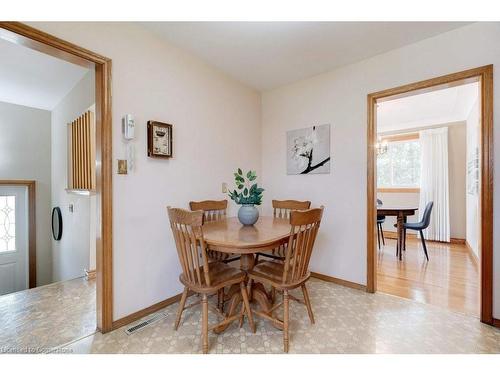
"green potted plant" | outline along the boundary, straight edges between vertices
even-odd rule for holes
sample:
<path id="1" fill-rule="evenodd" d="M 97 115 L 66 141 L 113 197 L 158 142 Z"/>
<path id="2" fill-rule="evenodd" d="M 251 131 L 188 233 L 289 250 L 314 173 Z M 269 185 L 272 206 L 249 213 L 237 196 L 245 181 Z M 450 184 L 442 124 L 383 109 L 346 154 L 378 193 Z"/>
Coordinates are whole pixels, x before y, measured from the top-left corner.
<path id="1" fill-rule="evenodd" d="M 236 189 L 232 191 L 229 191 L 229 197 L 237 204 L 241 205 L 238 211 L 238 217 L 240 222 L 244 225 L 253 225 L 258 219 L 259 213 L 255 205 L 260 205 L 262 202 L 262 194 L 264 190 L 263 188 L 259 188 L 257 183 L 255 182 L 257 176 L 255 171 L 248 171 L 245 175 L 240 167 L 234 174 Z"/>

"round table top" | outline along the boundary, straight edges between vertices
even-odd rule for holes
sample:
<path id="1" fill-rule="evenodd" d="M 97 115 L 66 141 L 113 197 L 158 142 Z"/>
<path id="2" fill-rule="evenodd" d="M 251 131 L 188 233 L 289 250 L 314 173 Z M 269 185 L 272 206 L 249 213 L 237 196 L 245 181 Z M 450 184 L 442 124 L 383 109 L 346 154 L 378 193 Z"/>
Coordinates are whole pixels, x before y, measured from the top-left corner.
<path id="1" fill-rule="evenodd" d="M 403 212 L 404 213 L 408 213 L 412 215 L 418 210 L 418 207 L 410 206 L 391 206 L 379 205 L 381 206 L 377 206 L 377 212 L 386 214 Z"/>
<path id="2" fill-rule="evenodd" d="M 203 225 L 203 235 L 206 242 L 213 249 L 223 252 L 243 254 L 248 254 L 257 252 L 268 247 L 272 248 L 277 243 L 282 242 L 288 238 L 290 233 L 291 227 L 288 219 L 275 218 L 271 216 L 260 216 L 257 222 L 252 226 L 243 226 L 236 217 L 232 217 L 217 221 L 207 222 Z"/>

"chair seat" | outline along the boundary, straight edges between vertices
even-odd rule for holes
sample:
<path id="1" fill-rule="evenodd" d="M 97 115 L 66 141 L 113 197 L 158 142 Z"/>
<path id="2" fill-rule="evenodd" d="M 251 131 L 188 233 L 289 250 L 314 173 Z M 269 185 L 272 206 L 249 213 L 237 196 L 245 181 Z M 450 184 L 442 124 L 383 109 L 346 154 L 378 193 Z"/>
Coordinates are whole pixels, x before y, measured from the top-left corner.
<path id="1" fill-rule="evenodd" d="M 377 216 L 377 223 L 381 224 L 385 222 L 386 217 L 384 216 Z"/>
<path id="2" fill-rule="evenodd" d="M 292 283 L 283 282 L 284 263 L 275 261 L 267 261 L 256 264 L 252 270 L 248 272 L 248 276 L 252 279 L 262 282 L 271 284 L 273 286 L 279 289 L 292 289 L 298 286 L 308 279 L 310 275 L 308 271 L 306 278 L 305 277 Z"/>
<path id="3" fill-rule="evenodd" d="M 208 286 L 205 280 L 203 269 L 203 267 L 200 267 L 201 278 L 202 280 L 201 287 L 190 283 L 185 279 L 184 274 L 180 274 L 179 280 L 185 285 L 197 292 L 208 292 L 215 291 L 225 286 L 235 284 L 245 280 L 246 276 L 244 272 L 238 269 L 221 262 L 212 262 L 209 267 L 210 286 Z"/>
<path id="4" fill-rule="evenodd" d="M 416 223 L 404 223 L 403 226 L 406 229 L 417 230 L 421 230 L 425 229 L 425 225 L 422 223 L 418 222 Z"/>

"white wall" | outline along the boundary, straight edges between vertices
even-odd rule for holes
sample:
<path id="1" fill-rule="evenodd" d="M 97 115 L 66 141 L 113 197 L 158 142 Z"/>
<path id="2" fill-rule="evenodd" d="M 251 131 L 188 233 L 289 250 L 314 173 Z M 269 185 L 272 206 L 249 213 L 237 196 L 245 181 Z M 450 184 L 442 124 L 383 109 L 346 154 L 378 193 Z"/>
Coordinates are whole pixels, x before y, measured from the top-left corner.
<path id="1" fill-rule="evenodd" d="M 121 117 L 129 112 L 136 118 L 136 169 L 128 175 L 113 175 L 113 216 L 114 318 L 117 319 L 172 296 L 182 290 L 178 279 L 180 268 L 166 214 L 166 205 L 186 207 L 189 200 L 209 198 L 222 199 L 221 182 L 232 183 L 234 170 L 238 167 L 260 171 L 261 158 L 260 131 L 260 95 L 177 48 L 169 45 L 155 36 L 137 26 L 124 23 L 33 23 L 33 26 L 111 58 L 113 65 L 113 167 L 116 172 L 116 159 L 125 157 L 125 148 L 121 138 Z M 170 160 L 157 160 L 146 157 L 146 123 L 150 119 L 173 124 L 174 139 L 173 144 L 174 158 Z"/>
<path id="2" fill-rule="evenodd" d="M 480 221 L 479 212 L 479 196 L 476 194 L 469 194 L 467 191 L 466 198 L 466 240 L 469 245 L 475 254 L 479 257 L 479 225 Z M 471 160 L 474 158 L 475 150 L 478 146 L 480 119 L 480 100 L 478 99 L 473 106 L 467 119 L 466 126 L 467 139 L 466 146 L 467 160 Z M 467 189 L 471 181 L 467 180 Z"/>
<path id="3" fill-rule="evenodd" d="M 113 59 L 113 159 L 125 156 L 120 134 L 120 118 L 127 113 L 135 114 L 137 120 L 136 171 L 127 176 L 113 176 L 114 219 L 114 315 L 116 319 L 166 298 L 181 290 L 177 280 L 179 269 L 165 213 L 166 204 L 186 206 L 188 199 L 221 198 L 220 182 L 232 180 L 232 170 L 238 166 L 258 169 L 262 159 L 266 211 L 273 197 L 310 198 L 315 205 L 326 204 L 325 218 L 312 264 L 314 270 L 356 282 L 366 283 L 366 95 L 371 92 L 483 65 L 500 63 L 500 25 L 493 23 L 474 24 L 263 94 L 262 99 L 262 127 L 260 131 L 260 98 L 258 93 L 237 83 L 178 49 L 168 45 L 134 25 L 118 23 L 32 23 L 35 27 L 100 53 Z M 316 123 L 332 123 L 332 171 L 331 175 L 285 176 L 285 130 L 312 125 Z M 174 160 L 149 160 L 145 155 L 146 142 L 145 123 L 149 118 L 174 123 Z M 494 285 L 500 285 L 500 245 L 495 240 Z M 500 316 L 500 288 L 494 287 L 495 316 Z M 495 198 L 495 214 L 500 213 L 498 192 Z M 498 160 L 495 167 L 495 186 L 499 183 Z M 494 220 L 495 234 L 500 230 L 499 220 Z M 499 133 L 495 132 L 495 147 L 500 145 Z M 498 79 L 495 83 L 495 91 L 500 90 Z M 500 104 L 495 96 L 495 109 Z"/>
<path id="4" fill-rule="evenodd" d="M 366 97 L 369 93 L 462 70 L 489 64 L 500 64 L 500 23 L 476 23 L 429 39 L 274 90 L 263 94 L 262 105 L 262 137 L 263 183 L 267 191 L 265 205 L 269 207 L 270 199 L 277 197 L 288 198 L 311 199 L 314 205 L 323 204 L 327 207 L 312 263 L 313 270 L 362 284 L 366 283 L 366 180 L 367 119 Z M 285 131 L 302 127 L 331 122 L 332 167 L 330 175 L 286 176 L 285 145 Z M 500 317 L 500 244 L 496 238 L 500 230 L 500 220 L 494 219 L 494 316 Z M 500 155 L 496 152 L 495 175 L 495 185 L 500 186 Z M 498 188 L 495 193 L 494 210 L 496 216 L 500 215 L 500 197 Z M 500 148 L 500 131 L 494 133 L 495 149 Z M 500 91 L 500 82 L 497 78 L 494 91 Z M 494 108 L 499 108 L 499 97 L 495 96 Z M 493 121 L 499 124 L 498 110 Z"/>
<path id="5" fill-rule="evenodd" d="M 92 246 L 95 250 L 95 230 L 93 244 L 90 239 L 90 218 L 91 214 L 90 207 L 90 197 L 68 193 L 65 189 L 67 188 L 67 125 L 93 105 L 95 101 L 95 75 L 93 70 L 86 74 L 52 111 L 52 207 L 60 206 L 63 222 L 63 233 L 60 241 L 52 240 L 53 282 L 76 278 L 84 275 L 84 269 L 89 269 L 89 259 Z M 74 210 L 70 212 L 69 207 L 72 203 Z"/>
<path id="6" fill-rule="evenodd" d="M 50 205 L 51 179 L 51 113 L 47 111 L 8 103 L 0 102 L 0 180 L 24 179 L 36 181 L 36 209 L 37 287 L 51 282 L 52 269 L 51 258 L 51 209 Z"/>
<path id="7" fill-rule="evenodd" d="M 466 130 L 466 123 L 461 121 L 456 123 L 450 123 L 437 125 L 432 127 L 448 127 L 448 149 L 449 171 L 449 200 L 450 230 L 451 238 L 458 239 L 466 239 Z M 377 197 L 381 199 L 386 206 L 419 206 L 419 193 L 404 193 L 378 192 Z M 387 217 L 383 226 L 384 230 L 396 232 L 394 225 L 396 221 L 396 217 Z M 418 221 L 423 212 L 417 211 L 416 215 L 408 216 L 408 222 L 413 222 Z"/>
<path id="8" fill-rule="evenodd" d="M 465 239 L 466 235 L 466 123 L 458 125 L 452 125 L 448 127 L 448 148 L 449 170 L 449 204 L 450 226 L 450 234 L 451 238 L 460 239 Z"/>

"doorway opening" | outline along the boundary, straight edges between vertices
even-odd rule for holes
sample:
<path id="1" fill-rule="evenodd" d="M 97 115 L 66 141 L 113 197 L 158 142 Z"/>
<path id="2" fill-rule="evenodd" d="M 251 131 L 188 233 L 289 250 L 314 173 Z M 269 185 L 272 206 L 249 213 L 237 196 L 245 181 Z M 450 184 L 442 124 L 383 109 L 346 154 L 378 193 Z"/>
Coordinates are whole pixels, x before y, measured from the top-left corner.
<path id="1" fill-rule="evenodd" d="M 492 232 L 493 162 L 491 157 L 493 149 L 492 130 L 492 65 L 478 68 L 382 91 L 368 95 L 368 246 L 367 250 L 368 270 L 367 291 L 372 292 L 379 291 L 433 304 L 479 317 L 485 323 L 493 324 L 492 309 L 492 255 L 493 251 Z"/>
<path id="2" fill-rule="evenodd" d="M 6 48 L 22 48 L 37 54 L 45 61 L 58 61 L 61 66 L 68 67 L 67 74 L 82 72 L 83 78 L 74 86 L 69 88 L 58 112 L 49 113 L 49 142 L 52 151 L 57 147 L 68 151 L 66 157 L 49 160 L 52 168 L 50 182 L 57 182 L 45 201 L 51 202 L 48 214 L 33 222 L 28 219 L 28 233 L 36 227 L 49 226 L 41 235 L 29 236 L 27 256 L 30 272 L 27 293 L 36 293 L 41 284 L 48 284 L 46 288 L 55 288 L 53 281 L 56 275 L 56 281 L 73 279 L 82 280 L 84 275 L 89 279 L 93 279 L 91 290 L 82 291 L 81 285 L 70 281 L 68 291 L 74 296 L 80 292 L 92 295 L 94 308 L 92 324 L 104 333 L 113 329 L 112 294 L 112 216 L 111 101 L 111 60 L 23 24 L 15 22 L 0 22 L 0 41 L 10 45 Z M 52 243 L 52 253 L 60 260 L 51 263 L 52 269 L 44 275 L 39 270 L 46 270 L 40 263 L 40 236 Z M 80 83 L 90 88 L 94 96 L 88 105 L 80 101 L 76 104 L 67 98 Z M 81 189 L 67 182 L 72 180 L 72 165 L 78 167 L 78 171 L 89 178 L 94 178 L 91 185 Z M 78 231 L 73 221 L 84 211 L 90 214 L 87 232 Z M 77 253 L 75 247 L 85 241 L 77 238 L 80 234 L 84 236 L 87 244 L 80 260 L 74 257 L 69 260 L 63 257 Z M 13 186 L 23 186 L 23 177 L 16 176 L 3 180 Z M 46 189 L 48 185 L 37 180 L 33 184 L 33 191 Z M 45 98 L 50 97 L 42 92 L 36 97 Z M 76 141 L 71 142 L 72 134 L 78 135 Z M 66 242 L 64 250 L 63 240 L 74 242 L 74 246 Z M 75 300 L 67 302 L 77 308 Z M 35 122 L 39 123 L 39 116 L 34 116 Z M 31 261 L 36 265 L 32 273 Z M 88 329 L 83 322 L 80 329 Z M 9 211 L 16 209 L 5 205 Z M 78 164 L 71 163 L 78 158 Z M 54 311 L 54 319 L 59 315 Z M 8 199 L 12 205 L 11 194 Z M 34 257 L 29 256 L 34 250 Z M 24 221 L 22 214 L 19 219 Z M 54 125 L 61 125 L 60 129 Z"/>

